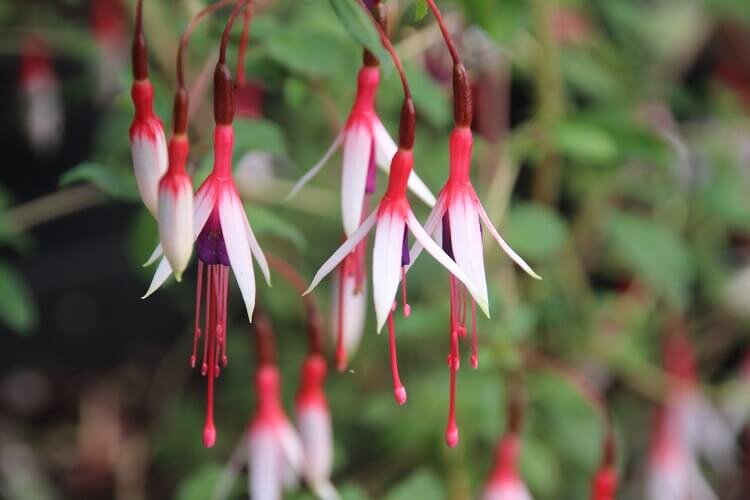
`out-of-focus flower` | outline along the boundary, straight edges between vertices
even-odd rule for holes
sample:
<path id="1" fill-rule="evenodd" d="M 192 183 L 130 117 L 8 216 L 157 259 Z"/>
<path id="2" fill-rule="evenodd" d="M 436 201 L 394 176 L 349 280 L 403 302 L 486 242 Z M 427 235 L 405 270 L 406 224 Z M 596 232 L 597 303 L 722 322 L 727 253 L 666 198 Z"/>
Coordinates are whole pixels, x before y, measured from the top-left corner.
<path id="1" fill-rule="evenodd" d="M 591 485 L 591 500 L 615 500 L 617 491 L 618 481 L 618 476 L 615 464 L 615 444 L 614 437 L 610 424 L 606 433 L 603 449 L 603 455 L 601 463 L 594 476 Z"/>
<path id="2" fill-rule="evenodd" d="M 498 445 L 493 469 L 482 494 L 482 500 L 531 500 L 532 498 L 518 471 L 518 458 L 520 454 L 520 437 L 516 434 L 509 431 L 501 440 Z"/>
<path id="3" fill-rule="evenodd" d="M 153 107 L 154 89 L 148 77 L 148 65 L 146 43 L 142 28 L 142 4 L 140 0 L 137 5 L 136 20 L 133 47 L 133 71 L 134 81 L 132 85 L 131 94 L 135 109 L 135 115 L 129 131 L 135 176 L 141 198 L 144 204 L 153 215 L 157 216 L 158 192 L 159 181 L 166 171 L 168 166 L 168 156 L 166 140 L 162 123 L 158 116 L 154 112 Z"/>
<path id="4" fill-rule="evenodd" d="M 349 359 L 359 346 L 364 330 L 366 315 L 366 275 L 364 267 L 364 242 L 361 242 L 352 253 L 346 256 L 335 273 L 332 288 L 331 313 L 330 318 L 331 326 L 330 330 L 335 344 L 335 358 L 337 369 L 341 371 L 345 369 Z"/>
<path id="5" fill-rule="evenodd" d="M 296 484 L 303 471 L 305 459 L 302 443 L 285 414 L 280 401 L 280 377 L 278 369 L 269 363 L 259 366 L 255 379 L 257 405 L 255 415 L 250 424 L 248 435 L 248 490 L 253 500 L 281 500 L 284 487 L 290 487 Z"/>
<path id="6" fill-rule="evenodd" d="M 23 100 L 23 116 L 25 132 L 32 147 L 37 153 L 46 153 L 57 148 L 62 138 L 63 128 L 63 105 L 59 81 L 43 40 L 37 36 L 29 35 L 24 42 L 21 55 L 20 84 Z"/>
<path id="7" fill-rule="evenodd" d="M 680 419 L 673 408 L 665 407 L 659 410 L 656 417 L 656 422 L 649 455 L 645 495 L 646 500 L 713 500 L 717 498 L 703 476 L 683 435 Z"/>
<path id="8" fill-rule="evenodd" d="M 317 354 L 310 354 L 304 362 L 301 376 L 300 387 L 296 397 L 296 420 L 306 459 L 305 468 L 305 476 L 314 486 L 318 490 L 325 490 L 329 489 L 333 460 L 333 438 L 331 417 L 324 391 L 324 385 L 326 373 L 326 363 L 324 358 Z"/>
<path id="9" fill-rule="evenodd" d="M 374 108 L 374 102 L 380 78 L 379 66 L 365 66 L 360 69 L 358 77 L 357 92 L 354 105 L 344 128 L 321 160 L 304 175 L 293 188 L 290 197 L 297 193 L 327 162 L 339 145 L 343 144 L 343 160 L 341 194 L 341 204 L 344 229 L 347 236 L 352 236 L 362 220 L 363 209 L 369 166 L 373 160 L 382 169 L 388 173 L 390 163 L 397 151 L 396 145 L 383 125 Z M 429 189 L 415 173 L 411 172 L 408 178 L 408 186 L 417 196 L 430 206 L 434 205 L 435 199 Z"/>
<path id="10" fill-rule="evenodd" d="M 664 344 L 664 363 L 666 372 L 669 376 L 665 403 L 673 412 L 690 452 L 694 454 L 701 454 L 711 462 L 717 469 L 722 470 L 733 467 L 737 452 L 734 437 L 729 424 L 702 392 L 697 379 L 694 353 L 683 324 L 679 320 L 675 320 L 667 325 L 668 329 Z"/>
<path id="11" fill-rule="evenodd" d="M 91 16 L 90 20 L 93 37 L 97 44 L 99 55 L 96 59 L 94 68 L 97 85 L 97 92 L 99 97 L 109 99 L 119 88 L 118 75 L 127 62 L 127 26 L 128 14 L 120 0 L 93 0 L 91 4 Z"/>

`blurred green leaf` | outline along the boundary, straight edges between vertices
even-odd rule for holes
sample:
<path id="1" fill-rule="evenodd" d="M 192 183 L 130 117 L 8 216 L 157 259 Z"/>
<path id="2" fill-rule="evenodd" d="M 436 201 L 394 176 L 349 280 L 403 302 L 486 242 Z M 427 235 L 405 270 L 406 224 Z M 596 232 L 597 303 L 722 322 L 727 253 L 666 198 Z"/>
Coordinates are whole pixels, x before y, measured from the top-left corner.
<path id="1" fill-rule="evenodd" d="M 551 258 L 561 250 L 567 239 L 567 229 L 565 221 L 555 212 L 543 205 L 532 203 L 522 203 L 512 207 L 508 217 L 507 240 L 520 255 L 531 260 L 543 260 Z"/>
<path id="2" fill-rule="evenodd" d="M 557 148 L 574 162 L 600 164 L 610 164 L 617 158 L 618 148 L 614 138 L 604 128 L 583 121 L 568 119 L 557 124 L 553 131 L 553 139 Z"/>
<path id="3" fill-rule="evenodd" d="M 207 464 L 190 474 L 187 479 L 180 484 L 176 496 L 176 500 L 204 500 L 211 497 L 217 481 L 221 475 L 222 469 L 218 464 Z"/>
<path id="4" fill-rule="evenodd" d="M 329 0 L 334 11 L 339 19 L 353 39 L 365 47 L 383 63 L 387 63 L 390 59 L 388 55 L 382 46 L 377 30 L 373 25 L 372 19 L 359 4 L 359 0 L 355 1 L 349 0 Z"/>
<path id="5" fill-rule="evenodd" d="M 433 500 L 446 499 L 444 486 L 438 477 L 432 472 L 426 469 L 419 469 L 404 480 L 392 488 L 386 498 L 388 500 L 413 500 L 417 498 L 421 498 Z"/>
<path id="6" fill-rule="evenodd" d="M 283 129 L 277 124 L 269 120 L 261 119 L 241 120 L 239 119 L 234 122 L 235 136 L 235 146 L 234 150 L 237 155 L 242 155 L 249 151 L 262 151 L 278 155 L 286 155 L 287 151 L 287 143 Z"/>
<path id="7" fill-rule="evenodd" d="M 622 213 L 617 213 L 610 219 L 609 228 L 613 252 L 618 255 L 627 268 L 667 298 L 678 304 L 683 304 L 693 273 L 689 249 L 673 227 L 654 220 Z"/>
<path id="8" fill-rule="evenodd" d="M 275 213 L 270 209 L 255 205 L 246 205 L 246 209 L 250 223 L 254 231 L 259 237 L 263 235 L 269 235 L 278 237 L 291 243 L 300 251 L 304 250 L 307 245 L 307 241 L 303 233 L 292 223 Z"/>
<path id="9" fill-rule="evenodd" d="M 341 73 L 347 68 L 347 59 L 341 57 L 342 38 L 321 30 L 299 27 L 299 28 L 282 30 L 265 40 L 264 47 L 271 58 L 289 70 L 313 78 L 330 77 Z"/>
<path id="10" fill-rule="evenodd" d="M 60 186 L 65 186 L 80 182 L 89 182 L 93 184 L 110 196 L 116 199 L 135 201 L 139 199 L 139 197 L 133 173 L 129 170 L 105 166 L 94 162 L 84 162 L 69 170 L 60 177 Z"/>
<path id="11" fill-rule="evenodd" d="M 19 334 L 28 334 L 36 327 L 38 314 L 30 291 L 21 277 L 11 266 L 4 262 L 0 262 L 0 320 L 9 328 Z"/>

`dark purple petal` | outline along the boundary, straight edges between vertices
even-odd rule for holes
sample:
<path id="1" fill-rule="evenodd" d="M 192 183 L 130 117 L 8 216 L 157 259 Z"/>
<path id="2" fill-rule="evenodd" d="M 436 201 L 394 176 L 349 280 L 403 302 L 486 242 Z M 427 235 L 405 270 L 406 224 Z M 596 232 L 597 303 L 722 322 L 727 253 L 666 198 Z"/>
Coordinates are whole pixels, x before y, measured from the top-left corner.
<path id="1" fill-rule="evenodd" d="M 403 240 L 401 265 L 402 267 L 410 265 L 410 258 L 408 242 L 408 231 L 406 225 L 404 228 Z"/>
<path id="2" fill-rule="evenodd" d="M 452 248 L 452 243 L 450 225 L 448 212 L 447 210 L 443 216 L 442 223 L 442 246 L 447 255 L 451 257 L 455 262 L 455 259 Z"/>
<path id="3" fill-rule="evenodd" d="M 221 227 L 218 211 L 214 210 L 209 217 L 196 242 L 198 257 L 204 263 L 210 265 L 220 264 L 226 266 L 230 265 Z"/>

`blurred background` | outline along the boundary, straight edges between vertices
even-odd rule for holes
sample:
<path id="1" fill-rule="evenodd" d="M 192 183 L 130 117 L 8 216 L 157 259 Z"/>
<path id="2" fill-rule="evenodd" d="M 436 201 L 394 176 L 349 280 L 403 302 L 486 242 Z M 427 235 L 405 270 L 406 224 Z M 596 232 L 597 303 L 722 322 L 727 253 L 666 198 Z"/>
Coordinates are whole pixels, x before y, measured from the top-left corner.
<path id="1" fill-rule="evenodd" d="M 403 408 L 393 402 L 386 335 L 376 336 L 371 308 L 361 347 L 344 374 L 331 369 L 327 387 L 335 434 L 334 482 L 345 499 L 477 499 L 493 466 L 495 445 L 507 426 L 506 405 L 510 391 L 523 391 L 525 404 L 520 473 L 535 499 L 585 499 L 599 462 L 606 427 L 592 393 L 606 398 L 615 432 L 621 499 L 689 500 L 750 498 L 750 463 L 746 459 L 750 366 L 747 356 L 750 278 L 750 11 L 745 0 L 449 0 L 439 2 L 471 75 L 475 99 L 474 184 L 489 214 L 510 243 L 545 279 L 539 283 L 519 273 L 493 243 L 485 245 L 492 320 L 479 316 L 480 366 L 472 371 L 466 358 L 458 377 L 457 409 L 462 441 L 456 449 L 445 447 L 443 435 L 448 407 L 448 279 L 427 257 L 409 273 L 411 317 L 396 319 L 403 380 L 411 397 Z M 239 306 L 229 312 L 230 363 L 217 386 L 218 445 L 208 451 L 201 444 L 205 381 L 186 364 L 191 344 L 195 273 L 141 301 L 153 271 L 141 267 L 158 239 L 156 224 L 137 198 L 127 131 L 133 116 L 129 54 L 134 7 L 132 0 L 37 0 L 0 3 L 0 152 L 0 354 L 0 497 L 11 499 L 207 499 L 253 412 L 254 335 Z M 328 1 L 257 0 L 246 67 L 247 80 L 236 122 L 235 173 L 252 224 L 265 251 L 284 259 L 308 279 L 340 243 L 340 153 L 294 200 L 284 201 L 294 181 L 322 156 L 344 123 L 353 99 L 363 49 Z M 436 194 L 447 176 L 447 139 L 452 125 L 451 64 L 432 16 L 419 16 L 412 0 L 388 0 L 389 33 L 406 66 L 418 110 L 415 169 Z M 688 437 L 690 461 L 712 491 L 671 497 L 644 494 L 657 466 L 664 425 L 660 413 L 677 399 L 689 393 L 688 428 L 710 429 L 708 437 Z M 187 21 L 207 3 L 200 0 L 145 0 L 144 20 L 158 113 L 169 127 L 176 47 Z M 195 106 L 190 167 L 197 183 L 211 166 L 210 76 L 226 11 L 196 29 L 188 51 L 187 74 Z M 259 299 L 274 326 L 289 413 L 306 347 L 304 305 L 292 287 L 277 279 L 272 289 L 259 282 Z M 386 65 L 377 108 L 392 136 L 396 133 L 401 96 L 397 73 Z M 331 279 L 314 292 L 328 321 Z M 240 479 L 231 498 L 246 497 L 245 479 Z M 413 200 L 420 221 L 429 209 Z M 302 489 L 287 498 L 312 498 Z M 235 284 L 230 302 L 240 303 Z"/>

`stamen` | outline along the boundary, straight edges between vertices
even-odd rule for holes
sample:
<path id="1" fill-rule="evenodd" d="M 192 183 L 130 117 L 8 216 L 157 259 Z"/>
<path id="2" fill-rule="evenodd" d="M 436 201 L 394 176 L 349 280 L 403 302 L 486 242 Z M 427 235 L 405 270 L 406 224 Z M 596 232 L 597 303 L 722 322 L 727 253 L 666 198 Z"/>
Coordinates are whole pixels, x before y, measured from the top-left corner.
<path id="1" fill-rule="evenodd" d="M 476 304 L 474 300 L 471 301 L 472 319 L 472 353 L 470 359 L 471 365 L 474 369 L 478 368 L 478 344 L 477 325 Z"/>
<path id="2" fill-rule="evenodd" d="M 459 328 L 458 321 L 458 298 L 457 289 L 458 287 L 456 278 L 451 274 L 449 278 L 450 288 L 450 331 L 452 332 L 456 331 L 457 333 Z"/>
<path id="3" fill-rule="evenodd" d="M 198 262 L 197 281 L 196 289 L 195 312 L 195 324 L 193 342 L 192 353 L 189 359 L 189 361 L 191 368 L 195 368 L 197 357 L 197 348 L 198 342 L 201 336 L 200 323 L 201 298 L 202 293 L 204 266 L 203 262 L 199 258 Z"/>
<path id="4" fill-rule="evenodd" d="M 222 312 L 222 316 L 221 323 L 223 332 L 222 341 L 222 365 L 225 369 L 228 363 L 227 351 L 226 328 L 228 304 L 228 300 L 229 296 L 228 292 L 229 276 L 229 268 L 225 266 L 223 269 L 222 280 L 222 290 L 223 296 L 222 305 L 223 303 Z"/>
<path id="5" fill-rule="evenodd" d="M 459 304 L 459 308 L 458 331 L 460 337 L 465 337 L 467 332 L 466 329 L 466 294 L 467 296 L 466 288 L 461 284 L 457 284 L 457 291 Z"/>
<path id="6" fill-rule="evenodd" d="M 401 279 L 402 291 L 403 313 L 405 317 L 409 317 L 411 312 L 410 306 L 407 301 L 407 295 L 406 272 L 406 267 L 402 267 L 401 269 L 402 281 Z"/>
<path id="7" fill-rule="evenodd" d="M 405 387 L 402 384 L 400 379 L 397 358 L 395 335 L 395 327 L 392 312 L 388 317 L 389 344 L 391 363 L 391 368 L 394 390 L 395 399 L 398 404 L 401 405 L 405 404 L 407 400 L 407 395 Z"/>
<path id="8" fill-rule="evenodd" d="M 206 415 L 203 434 L 203 443 L 205 447 L 212 447 L 215 443 L 216 433 L 215 429 L 213 412 L 214 398 L 214 384 L 216 376 L 215 370 L 216 366 L 216 345 L 215 338 L 209 339 L 216 330 L 216 310 L 210 307 L 213 294 L 211 292 L 216 289 L 212 285 L 216 282 L 217 278 L 215 266 L 209 266 L 208 276 L 207 297 L 206 324 L 206 344 L 208 353 L 204 352 L 204 361 L 203 365 L 207 371 L 207 398 Z M 205 361 L 206 356 L 209 362 Z"/>
<path id="9" fill-rule="evenodd" d="M 448 421 L 445 433 L 445 437 L 447 445 L 452 448 L 458 444 L 459 436 L 455 413 L 455 398 L 457 379 L 457 374 L 460 362 L 459 359 L 458 333 L 453 330 L 450 334 L 450 351 L 448 359 L 450 374 L 449 405 L 449 410 Z"/>
<path id="10" fill-rule="evenodd" d="M 351 256 L 348 256 L 340 266 L 338 306 L 337 331 L 337 342 L 335 356 L 335 360 L 337 368 L 341 373 L 346 369 L 347 361 L 347 354 L 344 347 L 343 334 L 344 312 L 344 298 L 345 282 L 349 260 Z"/>
<path id="11" fill-rule="evenodd" d="M 207 356 L 209 349 L 209 340 L 213 331 L 210 324 L 212 317 L 211 302 L 211 286 L 213 278 L 214 270 L 215 265 L 208 265 L 206 282 L 206 308 L 205 331 L 202 361 L 201 370 L 202 375 L 205 376 L 208 372 Z"/>

